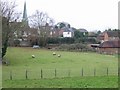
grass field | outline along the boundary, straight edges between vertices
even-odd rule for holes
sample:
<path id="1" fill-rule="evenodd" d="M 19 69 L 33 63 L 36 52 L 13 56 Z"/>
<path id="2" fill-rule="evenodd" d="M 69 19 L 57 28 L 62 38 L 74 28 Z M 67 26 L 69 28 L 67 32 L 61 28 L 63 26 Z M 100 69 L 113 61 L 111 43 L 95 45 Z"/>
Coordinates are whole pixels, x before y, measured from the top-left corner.
<path id="1" fill-rule="evenodd" d="M 117 88 L 118 86 L 118 79 L 114 76 L 110 77 L 112 76 L 108 77 L 104 76 L 99 76 L 101 77 L 78 77 L 68 78 L 64 78 L 56 79 L 58 78 L 50 79 L 44 79 L 36 80 L 38 79 L 28 80 L 7 80 L 3 81 L 3 86 L 4 84 L 9 88 L 15 87 L 18 88 L 22 88 L 20 87 L 28 88 L 26 87 L 31 88 L 109 88 L 107 87 L 112 88 Z"/>
<path id="2" fill-rule="evenodd" d="M 30 48 L 14 47 L 9 47 L 5 59 L 9 61 L 10 63 L 10 65 L 6 66 L 5 64 L 3 67 L 3 87 L 24 87 L 24 85 L 27 85 L 27 87 L 71 87 L 85 87 L 84 85 L 88 84 L 86 87 L 117 87 L 118 62 L 117 55 L 104 55 L 95 53 L 85 52 L 74 52 L 58 51 L 54 51 L 58 54 L 61 54 L 61 57 L 54 56 L 52 55 L 53 51 L 44 49 L 34 49 Z M 28 71 L 28 80 L 25 80 L 26 70 Z M 45 79 L 40 79 L 41 77 L 41 68 L 43 72 L 43 78 Z M 12 72 L 12 79 L 14 80 L 9 80 L 10 78 L 10 72 Z M 35 58 L 30 57 L 33 53 L 35 56 Z M 83 76 L 85 77 L 81 77 L 82 73 L 82 67 L 83 69 Z M 29 82 L 31 82 L 34 84 L 29 85 Z M 52 80 L 52 85 L 48 82 L 51 82 Z M 109 84 L 104 83 L 106 82 L 109 82 Z M 97 76 L 93 77 L 95 73 L 95 75 Z M 97 81 L 96 85 L 95 82 L 95 81 Z M 55 71 L 56 69 L 56 73 L 55 75 Z M 107 76 L 108 73 L 108 77 Z M 56 75 L 56 79 L 55 77 Z M 91 83 L 90 81 L 91 79 Z"/>

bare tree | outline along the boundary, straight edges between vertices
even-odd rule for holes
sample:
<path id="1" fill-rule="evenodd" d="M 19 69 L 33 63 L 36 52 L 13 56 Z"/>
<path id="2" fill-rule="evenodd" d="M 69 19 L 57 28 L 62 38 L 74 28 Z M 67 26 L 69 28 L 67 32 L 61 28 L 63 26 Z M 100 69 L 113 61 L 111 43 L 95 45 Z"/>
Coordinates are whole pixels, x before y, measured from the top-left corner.
<path id="1" fill-rule="evenodd" d="M 32 23 L 30 23 L 32 27 L 37 28 L 39 35 L 40 38 L 39 39 L 40 44 L 43 46 L 47 45 L 46 44 L 46 40 L 50 33 L 50 27 L 53 26 L 54 22 L 55 21 L 46 14 L 48 13 L 40 12 L 39 10 L 35 10 L 37 11 L 30 17 L 30 22 Z"/>
<path id="2" fill-rule="evenodd" d="M 16 13 L 15 9 L 16 7 L 16 6 L 15 2 L 1 1 L 0 6 L 1 6 L 2 20 L 2 57 L 5 55 L 7 50 L 9 38 L 13 35 L 10 34 L 14 32 L 15 31 L 11 31 L 14 29 L 11 29 L 10 22 L 15 22 L 19 19 L 20 15 L 20 13 Z"/>

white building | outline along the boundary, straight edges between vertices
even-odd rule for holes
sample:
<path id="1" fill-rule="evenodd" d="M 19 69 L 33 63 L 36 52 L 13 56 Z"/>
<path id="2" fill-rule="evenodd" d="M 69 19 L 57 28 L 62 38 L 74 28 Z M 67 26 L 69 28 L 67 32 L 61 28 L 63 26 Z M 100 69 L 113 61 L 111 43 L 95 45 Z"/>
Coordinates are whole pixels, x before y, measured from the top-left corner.
<path id="1" fill-rule="evenodd" d="M 63 37 L 72 37 L 72 35 L 73 37 L 72 32 L 63 32 Z"/>

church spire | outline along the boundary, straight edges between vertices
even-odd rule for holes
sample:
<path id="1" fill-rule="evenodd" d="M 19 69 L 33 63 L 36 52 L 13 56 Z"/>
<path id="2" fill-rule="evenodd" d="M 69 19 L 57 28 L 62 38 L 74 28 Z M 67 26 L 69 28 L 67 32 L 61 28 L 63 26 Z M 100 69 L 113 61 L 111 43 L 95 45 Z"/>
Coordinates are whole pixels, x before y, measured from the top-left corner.
<path id="1" fill-rule="evenodd" d="M 22 20 L 26 26 L 28 26 L 28 22 L 27 13 L 26 4 L 26 0 L 24 3 L 24 7 L 23 16 L 23 20 Z"/>

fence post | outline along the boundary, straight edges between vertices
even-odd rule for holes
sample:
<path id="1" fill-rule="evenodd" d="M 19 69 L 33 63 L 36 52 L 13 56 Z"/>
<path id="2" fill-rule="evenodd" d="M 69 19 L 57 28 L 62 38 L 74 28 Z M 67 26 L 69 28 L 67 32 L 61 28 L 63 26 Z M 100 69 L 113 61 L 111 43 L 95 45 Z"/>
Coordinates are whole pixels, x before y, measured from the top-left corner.
<path id="1" fill-rule="evenodd" d="M 27 80 L 28 78 L 28 71 L 26 69 L 26 74 L 25 75 Z"/>
<path id="2" fill-rule="evenodd" d="M 70 73 L 72 73 L 70 71 L 72 70 L 68 70 L 68 77 L 70 77 Z"/>
<path id="3" fill-rule="evenodd" d="M 94 68 L 94 76 L 96 76 L 96 68 Z"/>
<path id="4" fill-rule="evenodd" d="M 55 79 L 57 75 L 57 73 L 56 68 L 55 70 Z"/>
<path id="5" fill-rule="evenodd" d="M 10 80 L 12 80 L 12 71 L 10 71 Z"/>
<path id="6" fill-rule="evenodd" d="M 107 68 L 107 77 L 109 73 L 108 70 L 108 66 Z"/>
<path id="7" fill-rule="evenodd" d="M 82 69 L 81 73 L 82 71 L 82 77 L 83 75 L 83 67 Z"/>
<path id="8" fill-rule="evenodd" d="M 41 78 L 43 78 L 43 72 L 41 68 Z"/>

